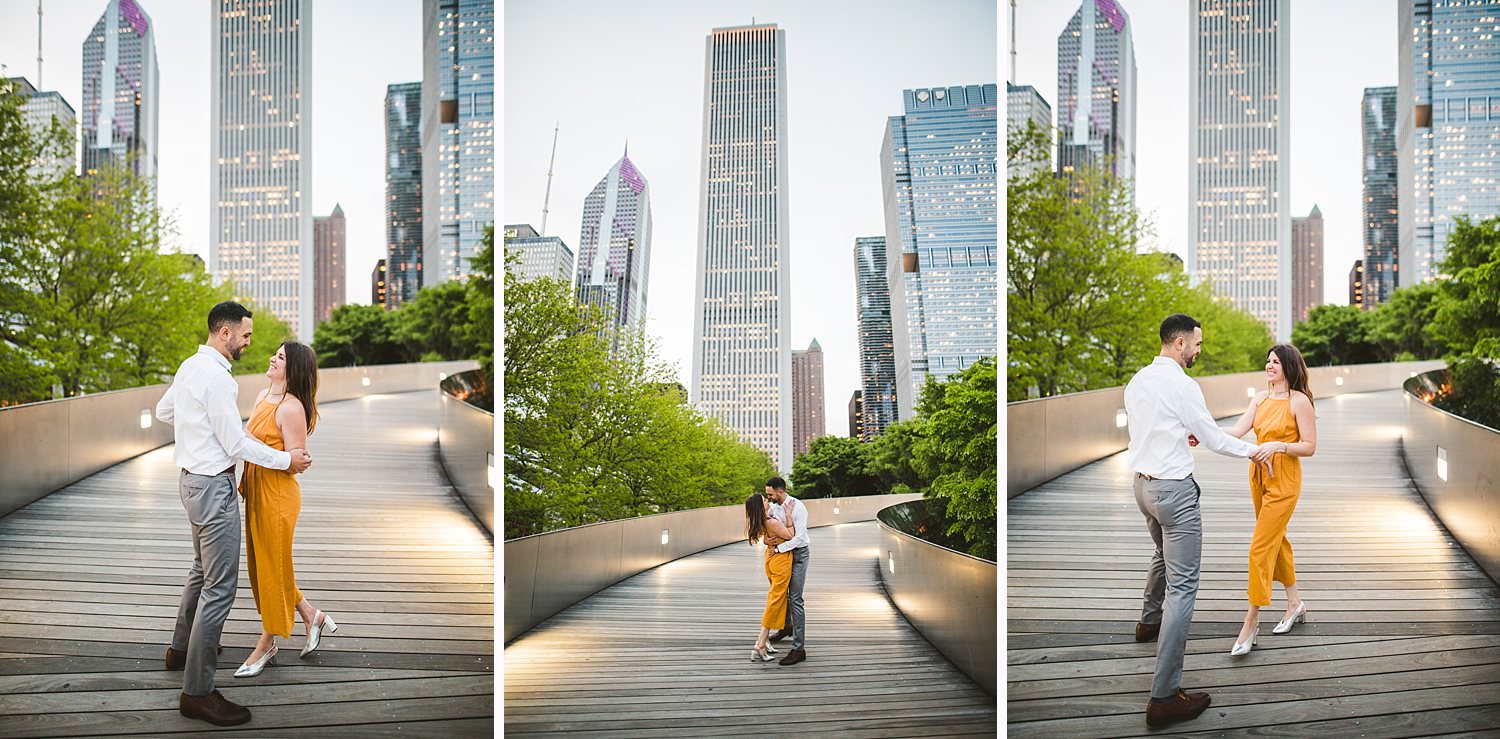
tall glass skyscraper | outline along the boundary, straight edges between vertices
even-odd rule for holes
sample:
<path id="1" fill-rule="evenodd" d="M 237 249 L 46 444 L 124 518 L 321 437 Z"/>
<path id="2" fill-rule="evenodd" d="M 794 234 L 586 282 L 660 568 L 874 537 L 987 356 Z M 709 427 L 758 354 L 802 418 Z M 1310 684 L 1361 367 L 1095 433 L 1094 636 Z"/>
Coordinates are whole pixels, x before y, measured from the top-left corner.
<path id="1" fill-rule="evenodd" d="M 1398 155 L 1396 143 L 1398 87 L 1365 88 L 1361 109 L 1363 128 L 1363 245 L 1367 269 L 1364 296 L 1365 307 L 1372 308 L 1388 299 L 1397 286 L 1399 234 L 1398 191 Z"/>
<path id="2" fill-rule="evenodd" d="M 218 0 L 213 16 L 211 93 L 212 123 L 211 231 L 210 270 L 218 280 L 232 280 L 237 295 L 248 298 L 286 322 L 299 340 L 310 341 L 313 333 L 313 260 L 311 136 L 310 100 L 312 51 L 311 0 Z"/>
<path id="3" fill-rule="evenodd" d="M 915 401 L 929 376 L 939 381 L 961 371 L 979 359 L 998 355 L 997 313 L 998 85 L 990 84 L 904 90 L 904 115 L 889 118 L 880 154 L 882 174 L 899 417 L 904 420 L 913 416 Z"/>
<path id="4" fill-rule="evenodd" d="M 1052 110 L 1050 105 L 1033 86 L 1007 83 L 1007 113 L 1008 131 L 1024 130 L 1028 123 L 1033 123 L 1042 130 L 1051 133 L 1052 125 Z M 1008 162 L 1008 177 L 1013 178 L 1021 177 L 1034 172 L 1038 167 Z M 1051 162 L 1050 150 L 1047 155 L 1046 168 L 1050 170 Z"/>
<path id="5" fill-rule="evenodd" d="M 130 160 L 132 171 L 145 178 L 155 179 L 158 161 L 159 75 L 152 20 L 134 0 L 111 0 L 82 45 L 82 74 L 83 108 L 81 146 L 83 173 L 95 172 L 111 160 L 122 164 Z"/>
<path id="6" fill-rule="evenodd" d="M 645 318 L 652 227 L 649 184 L 626 155 L 621 157 L 611 168 L 585 199 L 578 252 L 577 291 L 580 302 L 601 307 L 610 316 L 614 327 L 640 326 Z"/>
<path id="7" fill-rule="evenodd" d="M 784 31 L 771 24 L 713 29 L 706 41 L 699 232 L 691 401 L 768 455 L 778 469 L 789 472 L 792 461 L 791 321 L 788 198 L 787 98 Z"/>
<path id="8" fill-rule="evenodd" d="M 513 224 L 503 227 L 503 244 L 506 255 L 515 255 L 520 263 L 515 274 L 522 280 L 548 278 L 567 283 L 572 282 L 574 270 L 574 254 L 559 236 L 541 236 L 530 224 Z"/>
<path id="9" fill-rule="evenodd" d="M 57 91 L 39 91 L 25 77 L 11 77 L 6 80 L 9 84 L 9 89 L 0 86 L 0 91 L 23 96 L 22 113 L 28 129 L 35 135 L 45 134 L 55 122 L 71 133 L 75 131 L 77 116 L 72 106 Z M 29 169 L 33 175 L 55 178 L 74 174 L 77 163 L 76 154 L 71 146 L 63 156 L 40 158 L 32 163 Z"/>
<path id="10" fill-rule="evenodd" d="M 1500 214 L 1500 157 L 1496 157 L 1496 141 L 1500 139 L 1500 36 L 1495 29 L 1500 12 L 1500 0 L 1468 0 L 1460 3 L 1441 0 L 1402 0 L 1400 4 L 1400 37 L 1397 117 L 1399 197 L 1399 286 L 1414 285 L 1438 277 L 1437 266 L 1445 256 L 1447 241 L 1458 215 L 1480 219 Z M 1367 277 L 1374 270 L 1366 264 Z"/>
<path id="11" fill-rule="evenodd" d="M 423 0 L 424 73 L 422 94 L 423 206 L 423 285 L 467 277 L 485 231 L 494 221 L 494 45 L 495 17 L 493 0 Z"/>
<path id="12" fill-rule="evenodd" d="M 1292 327 L 1291 285 L 1290 152 L 1290 0 L 1196 0 L 1191 8 L 1189 129 L 1190 167 L 1190 246 L 1187 267 L 1194 282 L 1208 282 L 1215 294 L 1260 319 L 1278 340 L 1289 340 Z"/>
<path id="13" fill-rule="evenodd" d="M 898 404 L 896 386 L 896 364 L 892 326 L 890 282 L 887 270 L 887 249 L 885 236 L 856 238 L 854 252 L 861 377 L 861 426 L 850 430 L 850 436 L 867 442 L 880 435 L 888 425 L 898 420 Z"/>
<path id="14" fill-rule="evenodd" d="M 422 199 L 423 171 L 423 151 L 421 145 L 422 82 L 388 85 L 385 101 L 386 183 L 387 298 L 390 306 L 395 307 L 414 298 L 422 282 L 423 235 Z"/>
<path id="15" fill-rule="evenodd" d="M 1118 177 L 1133 180 L 1135 172 L 1136 124 L 1136 65 L 1129 17 L 1115 0 L 1084 0 L 1058 38 L 1058 167 L 1075 158 L 1064 155 L 1068 146 L 1083 149 L 1090 160 L 1108 168 Z"/>

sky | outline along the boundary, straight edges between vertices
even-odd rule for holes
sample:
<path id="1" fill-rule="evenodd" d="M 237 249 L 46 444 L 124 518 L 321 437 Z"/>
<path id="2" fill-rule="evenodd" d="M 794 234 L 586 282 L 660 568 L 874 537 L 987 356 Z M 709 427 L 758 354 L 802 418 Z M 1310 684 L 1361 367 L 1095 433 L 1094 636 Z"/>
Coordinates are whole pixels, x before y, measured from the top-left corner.
<path id="1" fill-rule="evenodd" d="M 828 435 L 848 436 L 847 404 L 859 384 L 854 258 L 855 237 L 885 234 L 878 151 L 888 116 L 901 114 L 903 89 L 998 82 L 996 0 L 945 0 L 917 3 L 898 0 L 735 1 L 651 0 L 627 3 L 586 2 L 582 0 L 510 0 L 504 4 L 504 150 L 501 224 L 528 223 L 540 229 L 554 125 L 560 125 L 547 228 L 577 252 L 583 199 L 621 156 L 628 138 L 630 158 L 651 186 L 654 232 L 649 269 L 647 333 L 659 340 L 663 358 L 676 365 L 683 386 L 690 386 L 702 130 L 705 38 L 713 28 L 771 21 L 786 32 L 788 116 L 792 349 L 805 349 L 816 337 L 825 355 L 825 422 Z"/>
<path id="2" fill-rule="evenodd" d="M 1362 258 L 1362 136 L 1360 105 L 1365 88 L 1398 84 L 1398 7 L 1395 0 L 1297 0 L 1291 4 L 1291 216 L 1306 216 L 1316 203 L 1325 221 L 1325 302 L 1347 304 L 1347 278 L 1354 261 Z M 1131 20 L 1138 74 L 1137 207 L 1156 224 L 1155 247 L 1186 257 L 1188 242 L 1188 127 L 1190 1 L 1117 0 Z M 1057 104 L 1057 38 L 1080 3 L 1051 0 L 1018 0 L 1016 14 L 1016 83 L 1033 85 L 1054 108 Z M 1002 72 L 1009 75 L 1009 33 L 1007 29 Z"/>
<path id="3" fill-rule="evenodd" d="M 387 84 L 422 80 L 421 0 L 319 0 L 313 5 L 312 206 L 314 216 L 326 216 L 340 203 L 346 215 L 347 302 L 369 304 L 371 270 L 385 254 L 384 95 Z M 207 103 L 211 71 L 211 28 L 213 3 L 202 0 L 136 0 L 153 21 L 161 88 L 158 175 L 159 205 L 177 223 L 179 234 L 167 240 L 167 248 L 209 257 L 211 110 Z M 41 89 L 57 91 L 82 114 L 82 43 L 108 5 L 107 0 L 50 0 L 43 5 L 43 71 Z M 29 0 L 5 0 L 0 3 L 0 60 L 6 76 L 23 76 L 37 83 L 37 4 Z"/>

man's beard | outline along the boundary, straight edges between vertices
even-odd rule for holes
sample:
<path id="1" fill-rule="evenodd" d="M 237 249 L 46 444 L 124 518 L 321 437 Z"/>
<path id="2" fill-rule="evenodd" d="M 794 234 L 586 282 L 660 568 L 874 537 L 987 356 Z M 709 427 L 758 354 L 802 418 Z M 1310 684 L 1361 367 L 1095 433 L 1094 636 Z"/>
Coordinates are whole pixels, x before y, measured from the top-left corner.
<path id="1" fill-rule="evenodd" d="M 1197 355 L 1193 355 L 1186 358 L 1185 363 L 1185 368 L 1192 368 L 1195 363 Z"/>
<path id="2" fill-rule="evenodd" d="M 240 346 L 241 347 L 236 347 L 231 350 L 230 353 L 232 360 L 237 361 L 240 359 L 242 351 L 246 347 Z"/>

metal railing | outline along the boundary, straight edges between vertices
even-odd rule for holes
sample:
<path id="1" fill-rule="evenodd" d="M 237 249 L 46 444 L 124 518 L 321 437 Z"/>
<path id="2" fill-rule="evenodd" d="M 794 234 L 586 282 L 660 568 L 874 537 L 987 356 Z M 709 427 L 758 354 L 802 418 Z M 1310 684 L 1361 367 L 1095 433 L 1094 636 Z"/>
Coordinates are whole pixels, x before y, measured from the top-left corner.
<path id="1" fill-rule="evenodd" d="M 172 427 L 154 419 L 155 407 L 168 386 L 164 384 L 0 408 L 0 517 L 92 474 L 173 441 Z M 372 394 L 434 389 L 444 376 L 478 367 L 474 361 L 460 361 L 322 369 L 319 373 L 318 403 L 328 403 Z M 262 374 L 235 376 L 239 386 L 238 404 L 243 418 L 252 410 L 257 392 L 269 383 Z"/>
<path id="2" fill-rule="evenodd" d="M 452 375 L 442 381 L 440 394 L 441 412 L 438 431 L 439 457 L 448 476 L 463 502 L 493 537 L 495 522 L 494 481 L 494 414 L 465 401 L 462 397 L 474 389 L 480 371 L 475 370 Z"/>
<path id="3" fill-rule="evenodd" d="M 741 504 L 696 509 L 604 522 L 504 541 L 504 642 L 508 643 L 550 617 L 613 584 L 676 559 L 745 539 L 744 508 Z M 919 495 L 880 495 L 806 500 L 810 528 L 836 524 L 872 520 L 881 508 L 921 497 Z"/>
<path id="4" fill-rule="evenodd" d="M 1129 442 L 1124 413 L 1123 386 L 1106 389 L 1010 403 L 1007 407 L 1007 496 L 1013 497 L 1064 474 L 1125 449 Z M 1309 381 L 1316 398 L 1341 394 L 1399 389 L 1412 376 L 1444 366 L 1440 360 L 1309 368 Z M 1266 386 L 1263 371 L 1195 378 L 1202 389 L 1209 410 L 1217 419 L 1242 413 L 1252 395 Z"/>
<path id="5" fill-rule="evenodd" d="M 1430 401 L 1435 389 L 1444 383 L 1446 370 L 1437 370 L 1409 379 L 1405 385 L 1406 416 L 1402 442 L 1402 452 L 1408 471 L 1423 497 L 1444 526 L 1492 579 L 1500 583 L 1500 432 L 1433 406 Z"/>
<path id="6" fill-rule="evenodd" d="M 877 516 L 882 534 L 880 573 L 891 600 L 914 628 L 956 666 L 990 694 L 997 695 L 997 601 L 998 593 L 997 564 L 933 543 L 914 532 L 912 523 L 922 517 L 929 500 L 917 500 L 885 508 Z"/>

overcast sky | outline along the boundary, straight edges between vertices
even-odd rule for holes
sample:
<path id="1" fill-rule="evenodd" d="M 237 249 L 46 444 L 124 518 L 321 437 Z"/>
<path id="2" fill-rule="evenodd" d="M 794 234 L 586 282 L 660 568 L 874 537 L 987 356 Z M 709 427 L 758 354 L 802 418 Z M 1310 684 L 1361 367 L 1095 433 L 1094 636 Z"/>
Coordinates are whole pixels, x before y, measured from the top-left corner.
<path id="1" fill-rule="evenodd" d="M 1364 88 L 1397 85 L 1397 4 L 1395 0 L 1297 0 L 1291 4 L 1291 216 L 1305 216 L 1318 204 L 1325 222 L 1325 301 L 1347 304 L 1347 277 L 1355 259 L 1362 259 L 1362 135 L 1360 106 Z M 1195 4 L 1186 0 L 1117 0 L 1131 19 L 1138 72 L 1137 206 L 1156 223 L 1159 247 L 1185 257 L 1188 244 L 1188 109 L 1190 13 Z M 1017 83 L 1034 85 L 1055 109 L 1057 102 L 1057 38 L 1080 3 L 1054 0 L 1019 0 L 1017 10 Z M 1009 74 L 1009 35 L 1007 31 L 1003 72 Z M 1004 22 L 1009 23 L 1009 3 Z"/>
<path id="2" fill-rule="evenodd" d="M 388 84 L 422 80 L 421 0 L 318 0 L 313 4 L 312 215 L 325 216 L 341 203 L 347 220 L 347 302 L 370 303 L 370 271 L 385 254 L 384 207 L 384 93 Z M 161 85 L 158 179 L 160 205 L 179 225 L 180 234 L 171 246 L 209 258 L 211 110 L 206 99 L 210 91 L 212 2 L 201 0 L 136 0 L 153 21 Z M 43 89 L 57 91 L 82 115 L 81 45 L 108 4 L 107 0 L 49 0 L 43 7 Z M 0 60 L 6 76 L 23 76 L 37 82 L 37 6 L 34 0 L 6 0 L 0 4 Z"/>
<path id="3" fill-rule="evenodd" d="M 705 36 L 714 28 L 772 21 L 786 31 L 788 108 L 792 348 L 805 348 L 816 337 L 825 353 L 826 432 L 847 436 L 847 403 L 860 384 L 853 253 L 855 237 L 885 234 L 878 153 L 887 116 L 901 114 L 903 88 L 998 82 L 996 0 L 945 0 L 917 3 L 900 0 L 591 2 L 580 0 L 509 0 L 504 9 L 504 177 L 501 222 L 540 225 L 554 123 L 561 123 L 547 229 L 577 252 L 583 199 L 619 158 L 628 137 L 631 159 L 651 185 L 654 231 L 649 276 L 647 333 L 659 338 L 665 359 L 676 364 L 684 387 L 690 384 L 703 102 Z"/>

